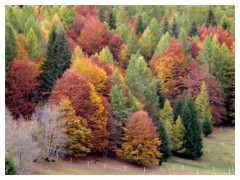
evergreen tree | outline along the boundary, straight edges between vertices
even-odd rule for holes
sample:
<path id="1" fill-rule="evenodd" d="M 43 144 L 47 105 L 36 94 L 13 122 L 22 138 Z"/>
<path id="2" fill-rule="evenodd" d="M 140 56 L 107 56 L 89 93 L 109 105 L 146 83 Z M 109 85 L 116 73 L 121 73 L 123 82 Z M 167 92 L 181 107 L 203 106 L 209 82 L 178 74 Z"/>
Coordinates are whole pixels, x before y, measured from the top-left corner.
<path id="1" fill-rule="evenodd" d="M 159 100 L 159 107 L 161 110 L 164 106 L 164 103 L 166 98 L 162 91 L 162 89 L 161 85 L 159 81 L 157 81 L 157 93 Z"/>
<path id="2" fill-rule="evenodd" d="M 165 128 L 168 138 L 170 145 L 171 146 L 172 146 L 173 132 L 173 111 L 169 101 L 167 99 L 164 104 L 164 106 L 162 110 L 160 110 L 160 118 L 164 124 Z"/>
<path id="3" fill-rule="evenodd" d="M 13 157 L 9 154 L 11 153 L 6 153 L 5 156 L 5 175 L 17 175 L 17 173 L 16 166 L 15 168 Z"/>
<path id="4" fill-rule="evenodd" d="M 225 30 L 230 29 L 231 25 L 231 24 L 226 16 L 227 15 L 223 15 L 223 16 L 220 21 L 221 26 L 225 29 Z"/>
<path id="5" fill-rule="evenodd" d="M 179 35 L 178 41 L 180 42 L 185 53 L 186 54 L 187 54 L 189 50 L 188 46 L 187 37 L 185 30 L 182 28 Z"/>
<path id="6" fill-rule="evenodd" d="M 202 156 L 202 148 L 203 148 L 201 135 L 200 126 L 197 120 L 197 111 L 193 100 L 190 94 L 185 91 L 183 93 L 177 100 L 174 107 L 174 118 L 175 122 L 177 118 L 180 115 L 183 124 L 185 129 L 184 138 L 183 148 L 185 148 L 185 150 L 183 153 L 183 155 L 189 158 L 198 158 Z"/>
<path id="7" fill-rule="evenodd" d="M 209 118 L 205 118 L 202 124 L 202 131 L 205 136 L 206 137 L 212 133 L 212 127 L 213 129 L 212 124 L 211 120 L 207 119 Z"/>
<path id="8" fill-rule="evenodd" d="M 167 32 L 163 35 L 162 36 L 157 45 L 154 51 L 154 56 L 156 57 L 160 56 L 162 52 L 167 45 L 169 42 L 170 44 L 171 38 L 171 37 L 169 33 Z"/>
<path id="9" fill-rule="evenodd" d="M 159 140 L 160 138 L 162 142 L 160 146 L 159 147 L 159 151 L 162 155 L 159 160 L 160 160 L 160 164 L 162 162 L 166 162 L 167 160 L 171 155 L 169 143 L 168 137 L 163 123 L 161 119 L 160 118 L 157 125 L 159 136 Z"/>
<path id="10" fill-rule="evenodd" d="M 115 65 L 114 64 L 113 61 L 113 57 L 110 50 L 109 50 L 108 46 L 107 46 L 103 48 L 100 52 L 98 57 L 100 61 L 104 61 L 111 66 Z"/>
<path id="11" fill-rule="evenodd" d="M 85 58 L 84 57 L 82 50 L 79 46 L 76 46 L 75 50 L 74 48 L 74 51 L 72 55 L 72 59 L 71 57 L 72 62 L 77 59 L 77 58 L 81 60 Z"/>
<path id="12" fill-rule="evenodd" d="M 140 15 L 138 15 L 137 20 L 135 27 L 136 31 L 136 34 L 143 33 L 144 29 L 143 23 L 142 20 L 142 16 Z"/>
<path id="13" fill-rule="evenodd" d="M 65 70 L 69 68 L 71 63 L 71 55 L 68 46 L 66 38 L 65 33 L 62 29 L 59 34 L 57 34 L 54 26 L 53 26 L 50 33 L 45 59 L 42 64 L 41 67 L 42 72 L 40 76 L 42 82 L 41 87 L 44 92 L 47 93 L 46 96 L 50 96 L 49 95 L 57 79 L 61 77 Z"/>
<path id="14" fill-rule="evenodd" d="M 159 101 L 157 93 L 157 82 L 151 75 L 151 73 L 147 66 L 147 65 L 143 57 L 138 53 L 136 55 L 132 55 L 131 59 L 129 62 L 126 72 L 126 83 L 130 90 L 131 94 L 138 98 L 143 105 L 143 109 L 146 110 L 153 119 L 156 123 L 156 121 L 159 117 L 159 111 L 158 109 L 159 105 L 158 103 Z"/>
<path id="15" fill-rule="evenodd" d="M 121 24 L 119 27 L 118 25 L 115 31 L 115 34 L 121 38 L 124 43 L 127 43 L 128 39 L 129 32 L 128 31 L 128 26 L 127 28 L 126 24 Z"/>
<path id="16" fill-rule="evenodd" d="M 154 42 L 156 37 L 155 38 L 150 29 L 150 28 L 147 27 L 144 32 L 139 41 L 139 42 L 141 53 L 145 58 L 147 61 L 148 62 L 152 55 L 154 50 L 155 44 Z"/>
<path id="17" fill-rule="evenodd" d="M 116 19 L 114 15 L 112 10 L 110 10 L 109 15 L 108 22 L 108 26 L 109 24 L 110 29 L 114 29 L 112 30 L 116 29 Z"/>
<path id="18" fill-rule="evenodd" d="M 154 40 L 152 42 L 154 45 L 155 47 L 160 37 L 160 22 L 159 24 L 157 20 L 154 16 L 150 22 L 148 26 L 152 33 L 154 37 Z"/>
<path id="19" fill-rule="evenodd" d="M 72 24 L 74 20 L 76 15 L 75 11 L 70 7 L 72 6 L 62 5 L 61 6 L 58 11 L 59 16 L 62 22 L 63 26 L 65 29 L 69 28 Z"/>
<path id="20" fill-rule="evenodd" d="M 201 90 L 198 96 L 197 97 L 195 102 L 196 106 L 198 122 L 202 125 L 203 121 L 206 119 L 210 120 L 211 122 L 212 117 L 211 106 L 210 108 L 209 99 L 208 93 L 207 91 L 205 82 L 203 82 L 201 86 Z"/>
<path id="21" fill-rule="evenodd" d="M 132 32 L 128 35 L 127 44 L 127 53 L 130 57 L 133 53 L 134 54 L 138 51 L 139 47 L 137 37 L 135 33 L 136 32 Z"/>
<path id="22" fill-rule="evenodd" d="M 24 43 L 24 45 L 28 53 L 29 57 L 29 59 L 33 60 L 39 57 L 41 52 L 41 49 L 34 31 L 33 32 L 33 28 L 30 28 L 30 29 L 27 35 L 26 36 Z"/>
<path id="23" fill-rule="evenodd" d="M 167 16 L 165 16 L 164 19 L 163 26 L 161 27 L 163 27 L 161 35 L 162 33 L 162 35 L 169 31 L 169 25 Z"/>
<path id="24" fill-rule="evenodd" d="M 175 124 L 173 126 L 173 132 L 174 136 L 172 138 L 174 151 L 176 151 L 176 152 L 181 154 L 184 153 L 185 149 L 183 146 L 184 142 L 184 139 L 185 129 L 181 119 L 179 115 L 178 117 Z"/>
<path id="25" fill-rule="evenodd" d="M 19 16 L 17 16 L 16 11 L 16 7 L 18 6 L 14 7 L 10 6 L 8 10 L 7 9 L 6 18 L 6 22 L 8 21 L 18 33 L 22 33 L 22 31 L 19 21 Z"/>
<path id="26" fill-rule="evenodd" d="M 198 35 L 197 26 L 196 22 L 194 21 L 193 20 L 189 34 L 191 37 Z"/>
<path id="27" fill-rule="evenodd" d="M 104 22 L 105 18 L 104 17 L 104 10 L 105 12 L 104 6 L 101 6 L 100 4 L 98 12 L 98 16 L 101 22 Z"/>
<path id="28" fill-rule="evenodd" d="M 212 26 L 217 26 L 217 22 L 212 8 L 211 7 L 208 11 L 206 23 L 205 23 L 207 27 Z"/>
<path id="29" fill-rule="evenodd" d="M 179 34 L 178 29 L 178 25 L 176 21 L 176 19 L 174 16 L 173 20 L 171 32 L 171 35 L 176 37 L 177 39 L 178 37 L 178 32 Z"/>
<path id="30" fill-rule="evenodd" d="M 9 65 L 13 58 L 16 56 L 17 52 L 16 36 L 14 30 L 12 26 L 9 22 L 6 22 L 5 31 L 5 72 L 7 72 L 7 70 L 9 67 Z"/>

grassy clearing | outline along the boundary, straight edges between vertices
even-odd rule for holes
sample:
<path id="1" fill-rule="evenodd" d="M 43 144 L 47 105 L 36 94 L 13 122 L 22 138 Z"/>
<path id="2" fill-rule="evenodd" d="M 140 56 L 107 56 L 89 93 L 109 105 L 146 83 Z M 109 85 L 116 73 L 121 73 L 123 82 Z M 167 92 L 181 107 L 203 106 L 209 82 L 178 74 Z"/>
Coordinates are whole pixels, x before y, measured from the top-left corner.
<path id="1" fill-rule="evenodd" d="M 40 166 L 33 174 L 70 174 L 87 175 L 85 174 L 94 175 L 110 175 L 133 174 L 137 175 L 142 174 L 150 175 L 148 174 L 207 174 L 211 175 L 216 174 L 229 174 L 229 168 L 230 170 L 230 174 L 235 174 L 234 168 L 235 166 L 235 128 L 223 128 L 220 130 L 219 128 L 215 128 L 213 134 L 207 138 L 203 137 L 204 148 L 203 150 L 204 154 L 201 159 L 197 160 L 192 160 L 184 159 L 176 157 L 171 157 L 168 162 L 163 164 L 161 168 L 157 165 L 153 165 L 145 168 L 145 174 L 144 171 L 144 167 L 140 167 L 125 161 L 113 159 L 105 159 L 101 157 L 97 156 L 89 156 L 85 158 L 79 159 L 73 159 L 72 163 L 66 160 L 61 160 L 57 162 L 53 163 L 45 163 Z M 95 159 L 97 159 L 100 161 L 95 164 Z"/>

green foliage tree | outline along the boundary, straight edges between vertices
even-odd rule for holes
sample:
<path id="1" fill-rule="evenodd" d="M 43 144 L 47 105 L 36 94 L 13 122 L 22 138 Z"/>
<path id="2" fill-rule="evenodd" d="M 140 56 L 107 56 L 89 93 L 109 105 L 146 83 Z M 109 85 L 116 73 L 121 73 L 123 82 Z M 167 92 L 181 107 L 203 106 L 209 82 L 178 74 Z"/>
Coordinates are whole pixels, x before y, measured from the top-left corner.
<path id="1" fill-rule="evenodd" d="M 19 16 L 17 16 L 16 12 L 19 10 L 16 10 L 17 5 L 16 7 L 14 7 L 10 6 L 7 10 L 6 8 L 6 22 L 9 22 L 18 33 L 22 33 L 22 31 L 19 20 Z"/>
<path id="2" fill-rule="evenodd" d="M 160 37 L 160 33 L 161 27 L 160 29 L 160 24 L 154 16 L 150 22 L 148 26 L 152 33 L 154 37 L 154 41 L 152 42 L 154 45 L 155 47 Z"/>
<path id="3" fill-rule="evenodd" d="M 31 27 L 25 39 L 24 40 L 24 46 L 26 49 L 28 53 L 29 58 L 30 60 L 34 60 L 40 56 L 41 50 L 41 49 L 34 31 Z"/>
<path id="4" fill-rule="evenodd" d="M 72 24 L 74 20 L 76 15 L 75 11 L 70 7 L 72 6 L 61 5 L 61 6 L 58 11 L 59 16 L 63 24 L 64 29 L 65 29 L 69 28 Z"/>
<path id="5" fill-rule="evenodd" d="M 226 30 L 231 28 L 231 24 L 226 16 L 227 15 L 223 15 L 223 16 L 220 21 L 221 26 Z"/>
<path id="6" fill-rule="evenodd" d="M 147 111 L 152 118 L 153 118 L 155 122 L 159 117 L 159 108 L 158 110 L 159 105 L 159 101 L 157 93 L 157 82 L 151 75 L 151 73 L 147 66 L 147 65 L 143 57 L 138 53 L 136 55 L 132 55 L 131 59 L 129 62 L 126 72 L 126 83 L 132 95 L 133 95 L 140 100 L 140 101 L 143 105 L 143 109 Z"/>
<path id="7" fill-rule="evenodd" d="M 114 31 L 116 35 L 120 37 L 124 43 L 127 43 L 128 39 L 128 33 L 129 35 L 128 28 L 126 25 L 127 24 L 120 24 L 122 25 L 117 26 L 116 30 Z"/>
<path id="8" fill-rule="evenodd" d="M 147 27 L 144 31 L 143 35 L 142 36 L 139 41 L 139 42 L 141 53 L 145 58 L 148 62 L 151 57 L 153 53 L 155 45 L 154 41 L 156 40 L 153 34 L 150 29 L 150 28 Z"/>
<path id="9" fill-rule="evenodd" d="M 190 94 L 185 91 L 183 93 L 177 100 L 174 107 L 174 118 L 175 122 L 177 118 L 180 115 L 183 124 L 185 129 L 184 138 L 183 148 L 185 148 L 185 150 L 183 153 L 183 155 L 189 158 L 198 158 L 202 156 L 202 148 L 203 148 L 201 135 L 200 126 L 197 120 L 197 112 L 194 101 L 193 100 Z"/>
<path id="10" fill-rule="evenodd" d="M 113 59 L 113 57 L 110 50 L 109 50 L 108 46 L 107 46 L 103 48 L 100 52 L 98 57 L 100 61 L 104 61 L 111 66 L 115 65 L 114 64 Z"/>
<path id="11" fill-rule="evenodd" d="M 16 175 L 18 174 L 16 168 L 14 164 L 14 162 L 13 158 L 10 153 L 7 152 L 5 155 L 5 175 Z"/>
<path id="12" fill-rule="evenodd" d="M 197 25 L 195 21 L 193 21 L 190 29 L 189 35 L 192 37 L 197 35 L 198 33 L 197 29 Z"/>
<path id="13" fill-rule="evenodd" d="M 137 20 L 135 27 L 136 31 L 136 34 L 143 33 L 144 29 L 143 23 L 142 20 L 142 16 L 140 15 L 138 15 Z"/>
<path id="14" fill-rule="evenodd" d="M 112 10 L 111 9 L 109 13 L 108 24 L 111 30 L 112 28 L 112 30 L 116 29 L 116 20 L 115 15 L 114 15 Z"/>
<path id="15" fill-rule="evenodd" d="M 164 34 L 169 31 L 169 25 L 167 15 L 166 17 L 165 15 L 164 20 L 162 27 L 162 33 L 160 34 Z"/>
<path id="16" fill-rule="evenodd" d="M 212 124 L 211 120 L 207 119 L 209 118 L 205 118 L 202 124 L 202 131 L 205 136 L 206 137 L 212 133 L 212 127 L 213 129 Z"/>
<path id="17" fill-rule="evenodd" d="M 65 71 L 65 70 L 69 68 L 71 64 L 71 55 L 68 46 L 66 38 L 65 33 L 62 29 L 58 35 L 56 32 L 55 26 L 53 26 L 50 33 L 47 49 L 46 55 L 44 60 L 41 66 L 42 71 L 40 75 L 41 81 L 41 86 L 42 90 L 46 93 L 46 97 L 48 97 L 54 85 L 58 78 L 60 78 Z"/>
<path id="18" fill-rule="evenodd" d="M 178 37 L 178 32 L 179 34 L 178 30 L 179 31 L 178 29 L 178 25 L 176 21 L 176 19 L 174 16 L 172 24 L 171 35 L 176 37 L 177 39 Z"/>
<path id="19" fill-rule="evenodd" d="M 162 36 L 157 45 L 154 51 L 154 56 L 156 56 L 156 57 L 160 56 L 162 52 L 167 45 L 171 40 L 171 37 L 169 33 L 167 32 L 163 35 Z"/>
<path id="20" fill-rule="evenodd" d="M 182 28 L 179 34 L 178 42 L 179 41 L 180 42 L 185 53 L 186 54 L 187 54 L 189 50 L 188 45 L 187 39 L 187 35 L 184 29 Z"/>
<path id="21" fill-rule="evenodd" d="M 184 139 L 185 129 L 180 116 L 179 115 L 174 125 L 173 126 L 173 132 L 174 136 L 172 137 L 173 147 L 174 151 L 175 151 L 180 154 L 184 153 L 185 149 L 183 146 L 184 142 Z"/>
<path id="22" fill-rule="evenodd" d="M 73 54 L 72 55 L 72 59 L 71 57 L 72 61 L 72 62 L 77 59 L 77 58 L 81 60 L 84 59 L 84 56 L 81 48 L 77 45 L 75 49 L 74 50 Z"/>
<path id="23" fill-rule="evenodd" d="M 211 7 L 208 11 L 207 18 L 205 23 L 207 27 L 212 26 L 217 26 L 217 22 L 212 8 Z"/>
<path id="24" fill-rule="evenodd" d="M 25 24 L 24 22 L 23 31 L 24 35 L 27 36 L 29 32 L 30 29 L 32 28 L 38 40 L 40 40 L 41 36 L 40 33 L 41 29 L 40 31 L 40 25 L 36 19 L 35 15 L 33 13 L 31 16 L 30 14 L 27 18 Z"/>
<path id="25" fill-rule="evenodd" d="M 198 122 L 202 125 L 203 121 L 206 119 L 210 120 L 211 122 L 212 116 L 211 107 L 209 103 L 209 98 L 208 93 L 207 91 L 205 82 L 202 82 L 201 89 L 201 90 L 195 101 L 197 113 Z"/>
<path id="26" fill-rule="evenodd" d="M 131 55 L 136 53 L 138 51 L 139 47 L 139 46 L 136 34 L 134 33 L 136 32 L 132 32 L 128 34 L 127 45 L 127 54 L 131 56 Z"/>

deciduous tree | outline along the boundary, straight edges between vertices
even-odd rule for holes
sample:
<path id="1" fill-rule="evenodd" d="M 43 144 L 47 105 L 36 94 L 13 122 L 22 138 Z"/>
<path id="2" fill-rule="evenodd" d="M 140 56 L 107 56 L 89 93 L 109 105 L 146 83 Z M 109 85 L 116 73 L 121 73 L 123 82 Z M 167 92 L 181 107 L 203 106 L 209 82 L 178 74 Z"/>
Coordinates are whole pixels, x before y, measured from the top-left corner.
<path id="1" fill-rule="evenodd" d="M 173 150 L 178 153 L 181 154 L 183 154 L 185 150 L 184 146 L 183 148 L 184 140 L 185 129 L 180 116 L 179 115 L 174 125 L 173 126 L 173 135 L 172 139 L 173 145 Z"/>

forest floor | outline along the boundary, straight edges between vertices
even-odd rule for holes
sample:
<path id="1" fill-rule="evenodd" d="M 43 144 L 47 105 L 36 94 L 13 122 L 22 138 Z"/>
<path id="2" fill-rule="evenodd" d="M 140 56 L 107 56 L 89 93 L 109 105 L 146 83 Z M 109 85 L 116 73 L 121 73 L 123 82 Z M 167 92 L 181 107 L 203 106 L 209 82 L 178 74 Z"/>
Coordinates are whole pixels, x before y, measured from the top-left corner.
<path id="1" fill-rule="evenodd" d="M 213 134 L 211 134 L 208 138 L 203 137 L 203 142 L 204 146 L 203 151 L 203 156 L 198 160 L 192 160 L 180 158 L 173 156 L 165 163 L 160 167 L 156 165 L 152 165 L 148 167 L 138 166 L 123 160 L 116 159 L 112 158 L 104 158 L 100 156 L 95 155 L 91 155 L 84 158 L 78 159 L 72 159 L 72 162 L 70 162 L 70 158 L 51 163 L 45 163 L 41 164 L 39 168 L 35 170 L 34 174 L 58 175 L 63 174 L 88 175 L 131 175 L 141 175 L 139 174 L 146 175 L 173 175 L 196 174 L 203 175 L 201 174 L 213 175 L 231 175 L 235 174 L 235 128 L 226 127 L 224 128 L 214 128 Z M 95 163 L 96 158 L 98 161 Z"/>

